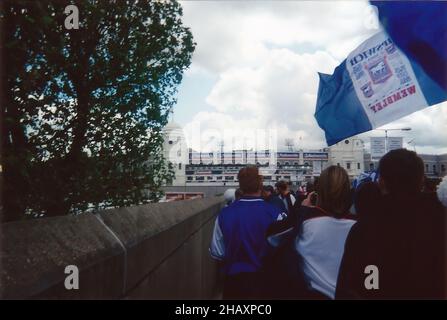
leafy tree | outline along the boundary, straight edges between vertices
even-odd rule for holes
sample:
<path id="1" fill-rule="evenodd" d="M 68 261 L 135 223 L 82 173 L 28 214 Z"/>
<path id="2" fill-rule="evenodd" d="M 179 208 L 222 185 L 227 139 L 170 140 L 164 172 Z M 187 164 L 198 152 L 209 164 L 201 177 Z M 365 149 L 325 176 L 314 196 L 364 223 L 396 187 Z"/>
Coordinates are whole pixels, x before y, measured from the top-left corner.
<path id="1" fill-rule="evenodd" d="M 124 206 L 156 201 L 161 195 L 160 186 L 173 178 L 173 171 L 162 155 L 162 129 L 175 102 L 176 89 L 182 78 L 183 71 L 189 66 L 195 45 L 190 31 L 181 23 L 182 9 L 179 3 L 130 0 L 126 1 L 83 0 L 75 3 L 79 10 L 79 29 L 66 30 L 64 22 L 68 15 L 64 13 L 67 1 L 2 1 L 0 18 L 2 39 L 1 44 L 2 71 L 1 76 L 3 198 L 4 221 L 19 219 L 29 213 L 50 216 L 81 212 L 90 207 Z"/>

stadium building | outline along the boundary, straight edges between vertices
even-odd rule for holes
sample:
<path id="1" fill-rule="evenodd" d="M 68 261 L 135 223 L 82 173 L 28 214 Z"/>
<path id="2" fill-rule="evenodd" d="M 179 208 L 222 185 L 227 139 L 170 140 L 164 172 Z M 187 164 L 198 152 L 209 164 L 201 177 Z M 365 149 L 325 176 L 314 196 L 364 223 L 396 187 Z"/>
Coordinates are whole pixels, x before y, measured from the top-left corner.
<path id="1" fill-rule="evenodd" d="M 342 166 L 346 169 L 351 178 L 355 178 L 359 174 L 364 171 L 364 147 L 363 142 L 355 137 L 347 139 L 329 148 L 314 150 L 237 150 L 227 151 L 222 149 L 205 152 L 196 151 L 187 147 L 182 128 L 177 124 L 170 122 L 164 129 L 164 155 L 172 164 L 175 171 L 175 179 L 171 186 L 238 186 L 237 175 L 240 169 L 247 165 L 257 165 L 264 178 L 264 183 L 273 185 L 280 180 L 285 180 L 296 186 L 300 185 L 316 176 L 320 175 L 321 171 L 332 164 Z"/>

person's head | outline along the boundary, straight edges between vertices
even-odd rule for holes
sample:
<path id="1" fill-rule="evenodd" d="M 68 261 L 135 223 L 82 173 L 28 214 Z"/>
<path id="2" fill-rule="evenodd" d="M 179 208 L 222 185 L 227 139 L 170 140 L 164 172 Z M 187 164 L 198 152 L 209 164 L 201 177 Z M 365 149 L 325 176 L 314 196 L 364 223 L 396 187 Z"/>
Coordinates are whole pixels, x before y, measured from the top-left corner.
<path id="1" fill-rule="evenodd" d="M 262 187 L 262 175 L 259 174 L 259 169 L 255 166 L 247 166 L 239 170 L 238 176 L 239 186 L 241 190 L 244 195 L 260 195 Z"/>
<path id="2" fill-rule="evenodd" d="M 379 166 L 379 184 L 381 188 L 385 193 L 406 195 L 419 193 L 422 189 L 424 178 L 424 165 L 422 160 L 415 152 L 404 149 L 397 149 L 389 152 L 380 159 Z"/>
<path id="3" fill-rule="evenodd" d="M 308 193 L 314 191 L 315 191 L 314 188 L 314 186 L 312 182 L 310 181 L 308 181 L 305 186 L 306 193 L 307 191 Z"/>
<path id="4" fill-rule="evenodd" d="M 275 186 L 276 186 L 279 195 L 285 195 L 289 193 L 289 187 L 288 183 L 284 180 L 281 180 L 277 182 Z"/>
<path id="5" fill-rule="evenodd" d="M 318 177 L 316 177 L 312 180 L 314 181 L 308 181 L 306 184 L 306 192 L 309 193 L 310 193 L 316 190 L 317 183 L 318 179 Z"/>
<path id="6" fill-rule="evenodd" d="M 274 188 L 270 185 L 265 185 L 264 187 L 263 185 L 262 195 L 264 198 L 268 198 L 272 195 L 274 194 Z"/>
<path id="7" fill-rule="evenodd" d="M 317 193 L 317 206 L 335 215 L 341 215 L 347 213 L 351 205 L 351 195 L 349 178 L 347 172 L 342 167 L 336 166 L 330 166 L 322 172 L 319 178 L 316 191 Z"/>
<path id="8" fill-rule="evenodd" d="M 381 193 L 378 184 L 370 181 L 366 182 L 360 184 L 360 185 L 355 192 L 354 197 L 354 204 L 356 212 L 360 219 L 362 219 L 365 217 L 373 215 L 377 209 L 380 201 Z"/>
<path id="9" fill-rule="evenodd" d="M 318 185 L 319 177 L 317 176 L 318 177 L 314 177 L 313 180 L 313 185 L 315 191 Z"/>

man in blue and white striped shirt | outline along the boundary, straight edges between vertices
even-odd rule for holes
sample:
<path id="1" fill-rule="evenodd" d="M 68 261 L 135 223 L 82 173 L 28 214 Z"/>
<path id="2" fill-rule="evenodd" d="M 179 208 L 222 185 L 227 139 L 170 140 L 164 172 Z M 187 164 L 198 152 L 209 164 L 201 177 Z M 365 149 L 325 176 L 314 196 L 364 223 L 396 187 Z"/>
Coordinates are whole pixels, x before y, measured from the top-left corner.
<path id="1" fill-rule="evenodd" d="M 264 259 L 270 254 L 272 249 L 266 239 L 267 228 L 274 222 L 282 218 L 284 214 L 280 209 L 265 201 L 261 198 L 262 182 L 262 177 L 259 173 L 258 168 L 254 166 L 249 166 L 240 170 L 238 174 L 239 185 L 243 195 L 241 199 L 222 209 L 216 221 L 210 249 L 211 256 L 222 261 L 225 275 L 224 299 L 262 298 L 263 294 L 263 286 L 265 282 L 261 274 Z"/>

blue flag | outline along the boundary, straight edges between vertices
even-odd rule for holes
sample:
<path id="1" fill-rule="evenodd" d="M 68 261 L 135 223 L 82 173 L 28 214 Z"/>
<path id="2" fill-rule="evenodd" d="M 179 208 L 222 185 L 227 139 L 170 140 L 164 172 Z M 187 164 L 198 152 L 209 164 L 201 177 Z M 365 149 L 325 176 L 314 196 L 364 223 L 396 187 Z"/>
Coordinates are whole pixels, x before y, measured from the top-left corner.
<path id="1" fill-rule="evenodd" d="M 410 58 L 418 62 L 426 73 L 442 87 L 447 90 L 447 1 L 372 1 L 370 3 L 378 8 L 380 21 L 386 31 L 401 50 Z"/>
<path id="2" fill-rule="evenodd" d="M 319 74 L 320 78 L 315 116 L 320 127 L 324 130 L 328 146 L 332 145 L 348 137 L 371 130 L 427 107 L 447 100 L 447 90 L 413 58 L 404 54 L 392 38 L 385 32 L 379 32 L 356 48 L 334 71 L 333 75 Z M 437 65 L 442 69 L 444 65 Z"/>

